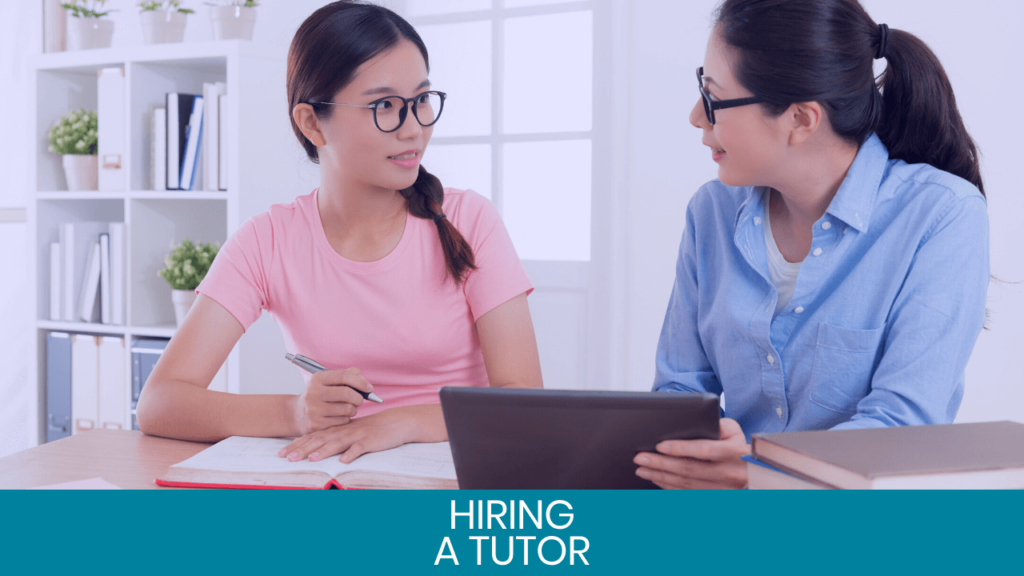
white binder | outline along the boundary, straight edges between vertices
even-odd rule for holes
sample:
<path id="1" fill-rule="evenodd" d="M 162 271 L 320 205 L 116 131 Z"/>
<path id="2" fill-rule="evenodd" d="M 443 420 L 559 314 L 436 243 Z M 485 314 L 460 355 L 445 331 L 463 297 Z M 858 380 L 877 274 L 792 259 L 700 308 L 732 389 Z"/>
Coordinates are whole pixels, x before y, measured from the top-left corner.
<path id="1" fill-rule="evenodd" d="M 101 234 L 99 237 L 99 249 L 100 271 L 99 283 L 100 291 L 99 297 L 100 303 L 100 321 L 104 324 L 111 324 L 111 285 L 110 238 L 109 234 Z"/>
<path id="2" fill-rule="evenodd" d="M 121 222 L 110 222 L 109 227 L 110 265 L 110 289 L 111 323 L 115 325 L 124 325 L 125 259 L 125 224 Z"/>
<path id="3" fill-rule="evenodd" d="M 62 287 L 61 272 L 63 265 L 61 254 L 61 246 L 59 242 L 50 243 L 50 293 L 49 316 L 50 320 L 57 321 L 62 320 L 61 309 L 61 291 Z"/>
<path id="4" fill-rule="evenodd" d="M 166 109 L 161 107 L 153 110 L 151 133 L 152 143 L 151 190 L 167 190 L 167 120 Z"/>
<path id="5" fill-rule="evenodd" d="M 100 338 L 98 356 L 98 427 L 109 429 L 129 429 L 126 421 L 127 415 L 127 383 L 125 371 L 125 340 L 120 337 L 107 336 Z"/>
<path id="6" fill-rule="evenodd" d="M 75 434 L 96 428 L 98 420 L 98 354 L 97 337 L 83 334 L 73 334 L 72 339 L 72 433 Z"/>
<path id="7" fill-rule="evenodd" d="M 228 101 L 228 94 L 218 96 L 219 103 L 218 108 L 218 133 L 219 151 L 218 155 L 219 159 L 218 174 L 218 188 L 223 191 L 229 189 L 229 153 L 228 146 L 229 132 L 228 115 L 230 111 Z"/>
<path id="8" fill-rule="evenodd" d="M 97 100 L 99 172 L 98 187 L 100 191 L 126 191 L 126 117 L 124 68 L 105 68 L 98 71 L 98 91 Z"/>
<path id="9" fill-rule="evenodd" d="M 79 306 L 79 315 L 76 320 L 92 323 L 101 320 L 98 311 L 101 269 L 100 254 L 100 244 L 98 240 L 93 242 L 87 266 L 81 284 L 81 300 Z"/>
<path id="10" fill-rule="evenodd" d="M 203 87 L 205 112 L 204 122 L 202 154 L 204 155 L 204 167 L 203 190 L 219 190 L 219 156 L 220 152 L 219 131 L 219 119 L 220 95 L 226 94 L 226 83 L 217 82 L 215 83 L 204 83 Z"/>

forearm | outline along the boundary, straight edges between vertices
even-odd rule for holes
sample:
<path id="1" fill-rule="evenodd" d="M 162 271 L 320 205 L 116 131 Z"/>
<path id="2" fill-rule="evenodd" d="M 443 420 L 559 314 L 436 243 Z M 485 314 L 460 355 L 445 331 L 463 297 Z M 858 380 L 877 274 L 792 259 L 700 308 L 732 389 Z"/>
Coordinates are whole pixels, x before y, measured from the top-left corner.
<path id="1" fill-rule="evenodd" d="M 300 435 L 294 424 L 294 395 L 242 395 L 211 391 L 186 382 L 168 381 L 149 382 L 143 389 L 137 409 L 137 415 L 140 428 L 145 434 L 191 441 L 216 442 L 231 436 L 272 437 L 287 437 Z"/>
<path id="2" fill-rule="evenodd" d="M 408 412 L 402 415 L 403 421 L 407 424 L 406 437 L 406 442 L 441 442 L 448 441 L 448 437 L 442 410 L 439 404 L 424 405 L 401 407 L 392 410 Z"/>

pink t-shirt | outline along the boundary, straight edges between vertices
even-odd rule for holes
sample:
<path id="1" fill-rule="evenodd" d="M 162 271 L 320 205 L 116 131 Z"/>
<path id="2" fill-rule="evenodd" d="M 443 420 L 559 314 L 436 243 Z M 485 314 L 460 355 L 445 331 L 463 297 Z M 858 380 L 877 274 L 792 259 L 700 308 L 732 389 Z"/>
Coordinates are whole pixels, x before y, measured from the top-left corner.
<path id="1" fill-rule="evenodd" d="M 227 309 L 247 329 L 266 309 L 282 328 L 288 352 L 310 357 L 330 370 L 358 368 L 385 403 L 364 402 L 357 415 L 366 416 L 387 408 L 439 402 L 438 391 L 441 386 L 485 386 L 489 384 L 475 323 L 482 315 L 532 287 L 509 236 L 493 204 L 475 192 L 445 189 L 443 211 L 472 247 L 477 267 L 459 287 L 447 278 L 443 253 L 434 222 L 409 215 L 401 241 L 391 253 L 376 262 L 355 262 L 342 257 L 329 245 L 319 216 L 316 190 L 286 205 L 279 204 L 245 222 L 225 244 L 198 290 Z M 300 370 L 307 383 L 311 375 Z"/>

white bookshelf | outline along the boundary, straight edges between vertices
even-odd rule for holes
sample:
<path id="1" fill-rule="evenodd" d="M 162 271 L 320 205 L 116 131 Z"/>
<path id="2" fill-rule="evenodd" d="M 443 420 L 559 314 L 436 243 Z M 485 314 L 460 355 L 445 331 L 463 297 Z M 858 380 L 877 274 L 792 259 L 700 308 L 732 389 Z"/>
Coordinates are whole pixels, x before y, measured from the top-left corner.
<path id="1" fill-rule="evenodd" d="M 34 185 L 28 210 L 30 237 L 36 253 L 30 260 L 36 323 L 33 344 L 36 361 L 30 366 L 30 381 L 37 385 L 37 407 L 30 420 L 31 436 L 45 442 L 46 334 L 53 331 L 125 337 L 128 348 L 133 337 L 171 337 L 176 330 L 169 286 L 157 273 L 170 246 L 187 238 L 197 242 L 224 242 L 249 217 L 267 210 L 271 204 L 290 201 L 301 192 L 295 168 L 298 146 L 289 126 L 285 88 L 285 55 L 250 41 L 235 40 L 128 47 L 44 54 L 28 61 L 34 129 L 29 181 Z M 49 321 L 49 243 L 58 241 L 60 222 L 107 221 L 126 223 L 125 326 Z M 202 93 L 203 82 L 227 83 L 228 109 L 226 116 L 228 191 L 150 191 L 151 109 L 164 105 L 166 92 Z M 118 191 L 68 192 L 59 155 L 48 152 L 47 132 L 57 118 L 80 107 L 96 110 L 98 69 L 123 66 L 126 80 L 126 190 Z M 263 318 L 263 328 L 249 330 L 229 356 L 226 364 L 229 393 L 245 393 L 246 381 L 259 374 L 280 374 L 283 352 L 279 331 L 265 328 L 269 318 Z M 125 391 L 130 403 L 132 370 L 130 349 L 125 352 Z"/>

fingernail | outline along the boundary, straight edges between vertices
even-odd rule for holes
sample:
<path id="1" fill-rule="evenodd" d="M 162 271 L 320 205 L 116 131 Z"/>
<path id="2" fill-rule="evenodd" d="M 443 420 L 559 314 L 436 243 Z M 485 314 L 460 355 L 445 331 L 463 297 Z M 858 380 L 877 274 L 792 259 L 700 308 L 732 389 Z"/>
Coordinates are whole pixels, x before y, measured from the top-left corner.
<path id="1" fill-rule="evenodd" d="M 276 454 L 280 457 L 281 457 L 285 456 L 286 452 L 286 449 L 282 449 Z"/>
<path id="2" fill-rule="evenodd" d="M 635 463 L 639 464 L 640 465 L 648 465 L 649 461 L 648 457 L 644 456 L 639 456 L 635 459 Z"/>
<path id="3" fill-rule="evenodd" d="M 314 453 L 309 456 L 309 460 L 312 461 L 316 461 L 319 457 L 318 453 Z"/>
<path id="4" fill-rule="evenodd" d="M 645 479 L 649 479 L 650 477 L 650 472 L 646 469 L 642 468 L 638 468 L 636 472 L 636 474 L 640 477 Z"/>
<path id="5" fill-rule="evenodd" d="M 300 458 L 297 452 L 292 452 L 287 458 L 291 461 L 296 461 Z"/>

